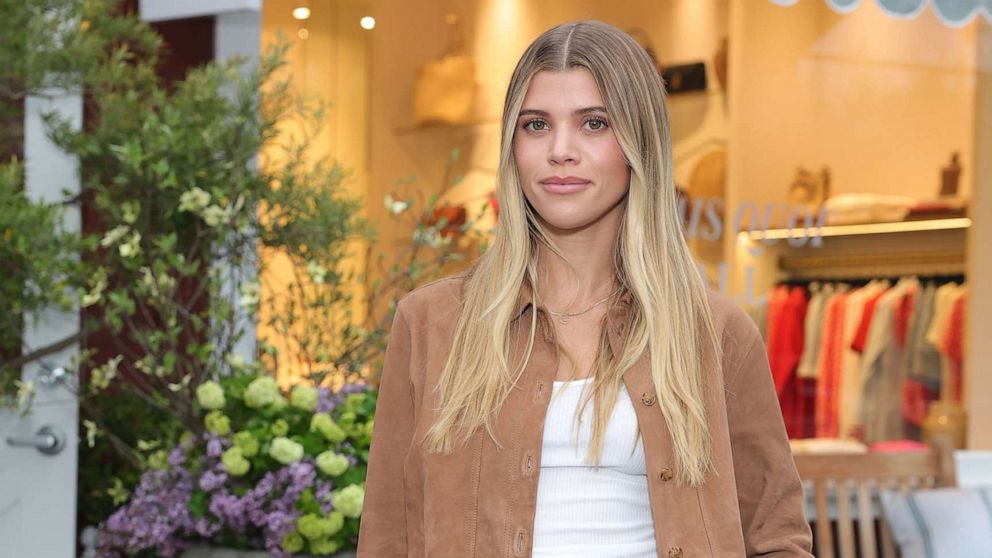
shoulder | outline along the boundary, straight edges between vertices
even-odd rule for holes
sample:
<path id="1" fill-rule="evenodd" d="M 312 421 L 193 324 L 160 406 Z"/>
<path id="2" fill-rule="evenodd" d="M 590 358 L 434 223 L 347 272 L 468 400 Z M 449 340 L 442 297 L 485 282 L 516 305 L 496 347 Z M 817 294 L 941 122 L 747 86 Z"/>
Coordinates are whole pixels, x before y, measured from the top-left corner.
<path id="1" fill-rule="evenodd" d="M 721 292 L 707 288 L 707 299 L 716 330 L 724 340 L 724 344 L 728 340 L 740 340 L 753 341 L 756 336 L 760 338 L 760 332 L 757 325 L 740 304 Z"/>
<path id="2" fill-rule="evenodd" d="M 707 295 L 708 303 L 715 330 L 721 346 L 723 368 L 726 374 L 736 368 L 735 364 L 741 362 L 755 347 L 764 347 L 764 342 L 757 325 L 740 304 L 721 292 L 707 288 Z"/>
<path id="3" fill-rule="evenodd" d="M 397 313 L 402 312 L 407 321 L 414 323 L 425 324 L 438 319 L 456 317 L 461 305 L 463 286 L 470 271 L 463 271 L 458 273 L 435 279 L 417 287 L 400 297 L 397 304 Z"/>

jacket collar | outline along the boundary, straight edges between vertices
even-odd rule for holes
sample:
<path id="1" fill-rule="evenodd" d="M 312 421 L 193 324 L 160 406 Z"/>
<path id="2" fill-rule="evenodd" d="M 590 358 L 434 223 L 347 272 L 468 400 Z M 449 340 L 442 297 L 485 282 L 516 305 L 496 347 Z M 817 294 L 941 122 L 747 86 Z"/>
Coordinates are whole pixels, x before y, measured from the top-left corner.
<path id="1" fill-rule="evenodd" d="M 529 308 L 533 307 L 532 294 L 532 289 L 528 280 L 525 279 L 520 289 L 511 317 L 511 324 L 515 321 Z M 618 300 L 611 309 L 611 316 L 617 310 L 625 314 L 634 300 L 629 290 L 625 290 L 621 294 Z M 543 304 L 539 304 L 538 308 L 542 310 L 547 311 Z"/>

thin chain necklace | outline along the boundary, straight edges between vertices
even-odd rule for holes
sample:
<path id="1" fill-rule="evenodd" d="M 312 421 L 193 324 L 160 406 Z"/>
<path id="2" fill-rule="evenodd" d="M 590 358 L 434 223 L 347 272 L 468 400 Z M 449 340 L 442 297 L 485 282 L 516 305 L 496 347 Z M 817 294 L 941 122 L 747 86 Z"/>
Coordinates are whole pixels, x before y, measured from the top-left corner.
<path id="1" fill-rule="evenodd" d="M 549 310 L 546 311 L 552 315 L 557 317 L 559 322 L 562 324 L 566 324 L 568 322 L 569 318 L 583 314 L 614 296 L 622 289 L 622 284 L 620 287 L 608 296 L 593 304 L 584 310 L 573 313 L 556 312 Z"/>

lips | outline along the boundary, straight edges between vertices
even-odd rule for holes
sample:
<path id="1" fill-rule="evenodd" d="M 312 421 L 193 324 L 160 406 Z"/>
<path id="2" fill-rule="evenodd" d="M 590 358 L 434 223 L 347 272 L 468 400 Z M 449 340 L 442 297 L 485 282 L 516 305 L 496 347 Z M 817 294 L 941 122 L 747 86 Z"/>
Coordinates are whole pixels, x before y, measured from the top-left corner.
<path id="1" fill-rule="evenodd" d="M 554 176 L 539 181 L 544 190 L 550 193 L 557 194 L 569 194 L 579 192 L 583 190 L 589 185 L 590 181 L 579 177 L 570 176 L 562 177 Z"/>

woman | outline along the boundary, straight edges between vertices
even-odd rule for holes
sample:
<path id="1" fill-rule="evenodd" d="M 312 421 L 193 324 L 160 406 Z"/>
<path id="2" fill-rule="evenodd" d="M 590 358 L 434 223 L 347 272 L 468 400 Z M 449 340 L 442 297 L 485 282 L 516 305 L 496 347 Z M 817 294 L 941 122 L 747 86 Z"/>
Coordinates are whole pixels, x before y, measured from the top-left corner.
<path id="1" fill-rule="evenodd" d="M 677 213 L 667 112 L 661 79 L 645 51 L 629 35 L 607 24 L 591 21 L 560 25 L 544 33 L 525 51 L 512 76 L 505 102 L 497 194 L 501 209 L 492 246 L 467 272 L 429 283 L 404 296 L 398 306 L 387 347 L 372 441 L 358 551 L 360 558 L 534 556 L 557 557 L 810 556 L 811 534 L 804 515 L 802 489 L 791 456 L 760 333 L 744 312 L 726 298 L 705 288 L 687 249 Z"/>

